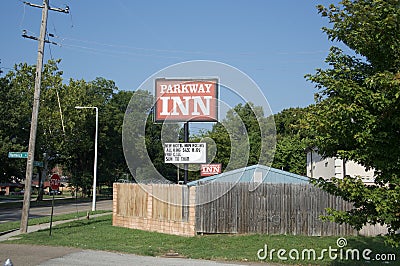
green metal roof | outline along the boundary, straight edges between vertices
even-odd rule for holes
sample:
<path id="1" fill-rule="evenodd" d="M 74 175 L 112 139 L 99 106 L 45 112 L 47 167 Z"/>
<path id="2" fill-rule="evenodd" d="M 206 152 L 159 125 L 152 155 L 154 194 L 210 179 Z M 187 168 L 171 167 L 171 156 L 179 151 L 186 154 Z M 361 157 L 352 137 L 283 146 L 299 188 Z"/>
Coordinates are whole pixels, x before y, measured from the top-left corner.
<path id="1" fill-rule="evenodd" d="M 212 182 L 227 182 L 231 183 L 242 182 L 254 182 L 254 176 L 262 177 L 262 183 L 308 183 L 310 178 L 303 176 L 284 171 L 270 167 L 258 164 L 226 172 L 216 175 L 204 178 L 194 181 L 188 183 L 187 186 L 194 186 Z"/>

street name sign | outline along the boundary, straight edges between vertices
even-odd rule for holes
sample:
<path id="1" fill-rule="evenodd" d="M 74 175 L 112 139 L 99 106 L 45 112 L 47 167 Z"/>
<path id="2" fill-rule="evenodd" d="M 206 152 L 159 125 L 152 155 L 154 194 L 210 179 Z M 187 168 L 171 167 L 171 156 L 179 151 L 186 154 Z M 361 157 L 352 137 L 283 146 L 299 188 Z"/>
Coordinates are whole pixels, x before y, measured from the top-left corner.
<path id="1" fill-rule="evenodd" d="M 9 152 L 8 154 L 8 158 L 15 158 L 19 159 L 21 158 L 23 159 L 28 158 L 28 152 Z"/>
<path id="2" fill-rule="evenodd" d="M 34 161 L 33 164 L 33 166 L 39 167 L 43 167 L 43 162 L 41 161 Z"/>

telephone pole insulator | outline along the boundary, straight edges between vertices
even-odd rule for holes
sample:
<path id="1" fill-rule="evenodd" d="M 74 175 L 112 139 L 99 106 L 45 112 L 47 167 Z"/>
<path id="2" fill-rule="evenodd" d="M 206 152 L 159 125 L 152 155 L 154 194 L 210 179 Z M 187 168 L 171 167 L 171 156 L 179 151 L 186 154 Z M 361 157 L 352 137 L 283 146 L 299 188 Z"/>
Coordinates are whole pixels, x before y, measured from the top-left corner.
<path id="1" fill-rule="evenodd" d="M 27 32 L 28 31 L 24 30 L 23 31 L 22 37 L 35 40 L 38 41 L 39 41 L 39 38 L 34 36 L 28 35 L 27 36 Z M 45 43 L 47 43 L 59 46 L 59 44 L 55 42 L 47 40 L 44 40 Z M 54 34 L 49 34 L 50 37 L 54 37 Z"/>
<path id="2" fill-rule="evenodd" d="M 48 10 L 60 12 L 65 13 L 69 13 L 70 7 L 66 5 L 67 6 L 63 9 L 59 8 L 53 8 L 48 6 Z M 44 3 L 43 5 L 39 5 L 24 1 L 23 3 L 32 7 L 43 8 L 45 7 Z"/>

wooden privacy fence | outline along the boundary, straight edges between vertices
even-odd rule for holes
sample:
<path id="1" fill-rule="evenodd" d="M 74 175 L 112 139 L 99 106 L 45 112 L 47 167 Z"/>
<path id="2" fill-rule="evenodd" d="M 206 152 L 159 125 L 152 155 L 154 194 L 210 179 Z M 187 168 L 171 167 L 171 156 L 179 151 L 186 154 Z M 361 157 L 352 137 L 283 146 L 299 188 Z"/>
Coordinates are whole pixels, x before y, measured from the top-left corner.
<path id="1" fill-rule="evenodd" d="M 116 183 L 114 187 L 113 214 L 113 225 L 180 235 L 191 236 L 201 233 L 250 233 L 273 234 L 324 235 L 353 235 L 358 233 L 351 226 L 321 221 L 319 217 L 326 213 L 325 208 L 332 208 L 340 210 L 347 210 L 352 208 L 351 204 L 343 200 L 309 184 L 276 184 L 262 183 L 254 191 L 254 184 L 248 183 L 239 183 L 233 186 L 232 183 L 213 183 L 196 187 L 191 187 L 176 185 L 163 185 L 159 184 L 147 185 Z M 368 226 L 362 230 L 365 235 L 384 233 L 384 228 L 379 228 Z"/>
<path id="2" fill-rule="evenodd" d="M 250 183 L 241 183 L 236 185 L 224 195 L 215 200 L 205 204 L 196 206 L 196 229 L 198 233 L 250 233 L 273 234 L 326 235 L 347 235 L 356 233 L 350 226 L 321 221 L 320 215 L 325 214 L 325 208 L 329 207 L 341 210 L 347 210 L 351 208 L 351 204 L 337 197 L 330 195 L 324 191 L 308 184 L 260 184 L 254 191 Z M 231 184 L 219 183 L 207 186 L 199 187 L 196 192 L 196 202 L 206 202 L 210 199 L 215 198 L 215 194 L 225 190 Z"/>
<path id="3" fill-rule="evenodd" d="M 114 183 L 113 190 L 113 225 L 137 229 L 189 236 L 195 234 L 195 213 L 194 204 L 195 188 L 190 188 L 186 186 L 156 184 L 148 185 L 144 185 L 121 183 Z"/>

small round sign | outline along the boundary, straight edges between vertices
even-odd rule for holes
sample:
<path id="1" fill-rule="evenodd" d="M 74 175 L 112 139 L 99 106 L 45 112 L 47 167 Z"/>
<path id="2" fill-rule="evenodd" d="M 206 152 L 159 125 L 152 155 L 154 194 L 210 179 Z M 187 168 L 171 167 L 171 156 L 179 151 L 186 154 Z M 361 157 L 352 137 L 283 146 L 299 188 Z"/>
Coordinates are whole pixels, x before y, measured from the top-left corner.
<path id="1" fill-rule="evenodd" d="M 52 190 L 58 190 L 60 185 L 60 176 L 57 174 L 53 174 L 51 177 L 50 182 L 50 186 Z"/>

